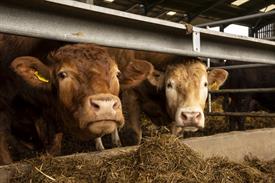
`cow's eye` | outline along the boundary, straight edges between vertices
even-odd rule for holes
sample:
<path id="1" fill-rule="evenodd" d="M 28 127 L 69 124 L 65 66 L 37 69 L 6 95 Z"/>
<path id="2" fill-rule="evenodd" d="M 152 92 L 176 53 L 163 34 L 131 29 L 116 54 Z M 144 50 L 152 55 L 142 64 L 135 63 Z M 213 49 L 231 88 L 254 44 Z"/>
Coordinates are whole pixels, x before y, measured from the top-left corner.
<path id="1" fill-rule="evenodd" d="M 118 77 L 116 78 L 120 78 L 121 77 L 121 73 L 122 72 L 118 71 L 116 76 Z"/>
<path id="2" fill-rule="evenodd" d="M 68 75 L 66 72 L 62 71 L 57 74 L 58 78 L 63 79 L 65 79 Z"/>
<path id="3" fill-rule="evenodd" d="M 207 87 L 208 85 L 207 81 L 206 83 L 205 81 L 204 86 Z"/>
<path id="4" fill-rule="evenodd" d="M 171 82 L 168 82 L 167 84 L 167 88 L 172 88 L 173 87 Z"/>
<path id="5" fill-rule="evenodd" d="M 153 76 L 157 78 L 160 77 L 160 74 L 156 73 L 152 74 L 155 75 Z"/>

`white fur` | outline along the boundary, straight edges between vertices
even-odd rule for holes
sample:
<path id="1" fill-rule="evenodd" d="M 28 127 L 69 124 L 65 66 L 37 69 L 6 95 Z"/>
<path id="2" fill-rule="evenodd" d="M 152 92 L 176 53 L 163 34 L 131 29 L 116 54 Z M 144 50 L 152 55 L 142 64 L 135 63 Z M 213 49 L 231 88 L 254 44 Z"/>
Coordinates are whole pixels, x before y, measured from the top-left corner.
<path id="1" fill-rule="evenodd" d="M 119 135 L 117 127 L 114 132 L 111 133 L 112 143 L 114 145 L 117 147 L 121 147 L 122 146 Z"/>
<path id="2" fill-rule="evenodd" d="M 95 138 L 96 150 L 101 151 L 105 149 L 103 145 L 101 137 L 97 137 L 99 138 Z"/>
<path id="3" fill-rule="evenodd" d="M 166 81 L 166 89 L 165 89 L 167 101 L 168 108 L 170 108 L 177 107 L 175 117 L 175 126 L 181 127 L 186 131 L 197 131 L 199 127 L 200 128 L 204 128 L 205 124 L 205 118 L 204 113 L 201 105 L 199 104 L 205 103 L 208 95 L 208 86 L 207 76 L 205 75 L 200 79 L 199 92 L 198 101 L 195 102 L 195 106 L 186 106 L 186 104 L 184 104 L 184 101 L 182 106 L 176 106 L 174 105 L 178 105 L 178 96 L 179 98 L 176 88 L 176 83 L 171 79 Z M 181 114 L 186 112 L 186 116 L 191 119 L 192 118 L 192 114 L 190 114 L 195 112 L 196 113 L 200 113 L 200 117 L 196 127 L 192 127 L 188 126 L 185 127 L 186 121 L 183 120 Z M 172 87 L 167 87 L 168 83 L 171 83 Z M 196 96 L 192 96 L 190 97 L 194 97 Z"/>

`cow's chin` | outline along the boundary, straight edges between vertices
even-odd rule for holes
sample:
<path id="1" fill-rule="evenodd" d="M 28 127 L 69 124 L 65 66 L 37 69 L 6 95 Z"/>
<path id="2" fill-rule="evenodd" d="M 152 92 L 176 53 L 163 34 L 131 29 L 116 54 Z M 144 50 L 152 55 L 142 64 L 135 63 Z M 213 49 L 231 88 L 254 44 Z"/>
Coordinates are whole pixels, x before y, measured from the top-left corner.
<path id="1" fill-rule="evenodd" d="M 183 130 L 187 132 L 194 132 L 198 131 L 199 128 L 198 127 L 190 126 L 188 127 L 183 127 Z"/>
<path id="2" fill-rule="evenodd" d="M 87 129 L 90 133 L 96 136 L 102 136 L 106 134 L 109 134 L 115 131 L 115 129 L 119 126 L 117 121 L 107 120 L 99 120 L 101 121 L 92 122 L 88 124 Z"/>

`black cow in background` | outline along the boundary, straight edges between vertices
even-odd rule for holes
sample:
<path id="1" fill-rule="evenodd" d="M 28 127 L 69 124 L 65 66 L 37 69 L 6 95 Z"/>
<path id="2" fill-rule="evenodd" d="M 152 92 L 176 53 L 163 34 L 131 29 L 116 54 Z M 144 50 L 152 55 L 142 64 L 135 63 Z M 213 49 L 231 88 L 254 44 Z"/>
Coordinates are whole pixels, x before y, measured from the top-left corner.
<path id="1" fill-rule="evenodd" d="M 220 89 L 234 89 L 257 88 L 270 88 L 275 87 L 275 66 L 269 65 L 271 66 L 258 67 L 250 68 L 228 69 L 229 76 L 225 83 Z M 259 106 L 270 111 L 275 111 L 275 93 L 231 93 L 225 95 L 224 111 L 229 112 L 248 112 L 255 111 L 259 110 Z M 244 117 L 235 117 L 231 116 L 229 119 L 230 130 L 245 130 L 244 123 Z M 214 64 L 210 65 L 213 67 L 218 66 L 225 66 L 247 64 L 253 64 L 251 63 L 236 61 L 227 61 Z M 229 102 L 228 98 L 231 98 L 231 101 Z"/>

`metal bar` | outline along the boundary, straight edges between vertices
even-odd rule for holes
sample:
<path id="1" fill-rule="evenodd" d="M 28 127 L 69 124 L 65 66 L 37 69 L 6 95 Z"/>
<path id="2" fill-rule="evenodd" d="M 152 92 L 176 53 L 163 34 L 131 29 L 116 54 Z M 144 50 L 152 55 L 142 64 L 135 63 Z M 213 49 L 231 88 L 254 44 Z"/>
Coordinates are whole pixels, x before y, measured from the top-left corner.
<path id="1" fill-rule="evenodd" d="M 201 47 L 200 44 L 201 46 L 200 33 L 199 32 L 193 31 L 192 35 L 193 37 L 192 36 L 193 44 L 193 51 L 200 52 L 201 48 L 200 50 Z"/>
<path id="2" fill-rule="evenodd" d="M 94 0 L 86 0 L 86 3 L 90 4 L 94 4 Z"/>
<path id="3" fill-rule="evenodd" d="M 246 20 L 248 20 L 261 17 L 270 16 L 275 14 L 275 11 L 269 11 L 271 12 L 262 13 L 258 13 L 244 16 L 233 18 L 223 20 L 212 22 L 195 25 L 198 27 L 215 26 L 224 24 L 240 22 Z"/>
<path id="4" fill-rule="evenodd" d="M 200 15 L 207 12 L 208 11 L 216 7 L 217 6 L 218 6 L 228 0 L 217 0 L 219 1 L 214 1 L 214 3 L 210 5 L 210 6 L 206 8 L 202 8 L 199 10 L 193 15 L 191 15 L 188 21 L 190 22 L 196 18 Z"/>
<path id="5" fill-rule="evenodd" d="M 160 18 L 168 12 L 170 11 L 166 10 L 164 11 L 158 15 L 154 17 L 156 18 Z"/>
<path id="6" fill-rule="evenodd" d="M 275 88 L 252 88 L 248 89 L 230 89 L 214 90 L 210 90 L 209 92 L 213 94 L 213 93 L 217 94 L 230 93 L 270 93 L 275 92 Z"/>
<path id="7" fill-rule="evenodd" d="M 267 40 L 275 40 L 275 36 L 271 36 L 273 37 L 265 38 Z"/>
<path id="8" fill-rule="evenodd" d="M 234 65 L 226 66 L 212 67 L 208 68 L 208 70 L 219 69 L 224 69 L 228 70 L 235 69 L 252 68 L 258 67 L 256 68 L 262 67 L 266 67 L 275 66 L 271 64 L 244 64 L 242 65 Z"/>
<path id="9" fill-rule="evenodd" d="M 138 7 L 140 5 L 137 3 L 133 5 L 126 10 L 124 11 L 129 12 Z"/>
<path id="10" fill-rule="evenodd" d="M 160 52 L 181 55 L 200 57 L 263 63 L 275 63 L 275 42 L 234 35 L 193 27 L 194 31 L 200 33 L 201 45 L 201 51 L 197 52 L 193 50 L 192 35 L 186 35 L 186 25 L 148 17 L 128 13 L 69 0 L 0 0 L 0 32 L 14 34 L 43 38 L 73 42 L 89 42 L 106 46 L 140 50 Z"/>
<path id="11" fill-rule="evenodd" d="M 208 93 L 208 111 L 209 113 L 212 112 L 212 102 L 211 93 Z M 207 58 L 207 68 L 211 68 L 211 62 L 210 58 Z"/>
<path id="12" fill-rule="evenodd" d="M 153 10 L 153 8 L 160 4 L 164 2 L 166 0 L 159 0 L 155 1 L 151 2 L 153 3 L 151 3 L 146 4 L 145 2 L 146 16 L 148 13 L 149 12 L 152 10 Z"/>
<path id="13" fill-rule="evenodd" d="M 206 113 L 206 115 L 211 116 L 240 116 L 255 117 L 275 117 L 275 113 L 267 113 L 251 112 L 213 112 L 209 113 Z"/>

